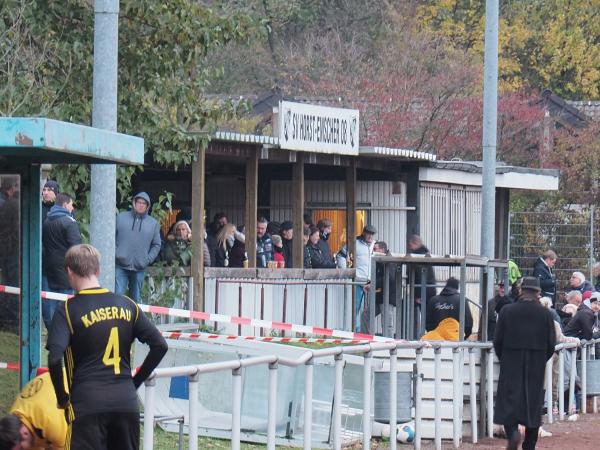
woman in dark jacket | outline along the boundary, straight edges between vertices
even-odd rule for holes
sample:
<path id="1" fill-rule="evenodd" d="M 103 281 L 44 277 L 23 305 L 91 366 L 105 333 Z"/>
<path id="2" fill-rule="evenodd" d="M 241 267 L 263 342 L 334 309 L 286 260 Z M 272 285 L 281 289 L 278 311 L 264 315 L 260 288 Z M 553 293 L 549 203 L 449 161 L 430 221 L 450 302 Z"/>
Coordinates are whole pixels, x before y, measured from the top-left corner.
<path id="1" fill-rule="evenodd" d="M 216 267 L 230 267 L 239 268 L 244 267 L 245 253 L 245 236 L 237 230 L 234 224 L 228 223 L 222 227 L 217 236 L 217 245 L 215 253 Z"/>
<path id="2" fill-rule="evenodd" d="M 336 266 L 329 256 L 324 254 L 323 250 L 319 247 L 318 243 L 320 238 L 319 231 L 318 227 L 311 227 L 309 233 L 309 238 L 308 242 L 306 246 L 310 260 L 311 268 L 315 269 L 332 268 L 336 268 Z"/>

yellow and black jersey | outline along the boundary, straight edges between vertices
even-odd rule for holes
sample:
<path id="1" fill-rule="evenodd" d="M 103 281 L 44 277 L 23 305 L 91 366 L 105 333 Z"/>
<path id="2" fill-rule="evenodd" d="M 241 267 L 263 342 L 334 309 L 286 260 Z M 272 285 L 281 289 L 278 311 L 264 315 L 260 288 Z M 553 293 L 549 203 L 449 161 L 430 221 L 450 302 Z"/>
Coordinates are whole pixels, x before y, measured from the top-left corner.
<path id="1" fill-rule="evenodd" d="M 138 412 L 136 389 L 159 363 L 167 349 L 166 342 L 152 322 L 140 311 L 136 303 L 124 296 L 114 294 L 105 289 L 97 288 L 82 291 L 59 307 L 54 316 L 48 337 L 49 365 L 59 404 L 67 398 L 65 393 L 60 392 L 60 379 L 57 365 L 64 356 L 68 384 L 70 391 L 68 417 L 70 423 L 76 417 L 92 414 L 111 412 Z M 136 338 L 141 342 L 149 345 L 151 350 L 137 375 L 132 379 L 130 362 L 131 344 Z"/>
<path id="2" fill-rule="evenodd" d="M 33 438 L 33 449 L 38 450 L 49 448 L 58 450 L 64 448 L 67 434 L 67 424 L 64 411 L 57 408 L 57 400 L 49 372 L 32 379 L 21 391 L 11 408 L 10 413 L 16 415 L 32 434 Z"/>

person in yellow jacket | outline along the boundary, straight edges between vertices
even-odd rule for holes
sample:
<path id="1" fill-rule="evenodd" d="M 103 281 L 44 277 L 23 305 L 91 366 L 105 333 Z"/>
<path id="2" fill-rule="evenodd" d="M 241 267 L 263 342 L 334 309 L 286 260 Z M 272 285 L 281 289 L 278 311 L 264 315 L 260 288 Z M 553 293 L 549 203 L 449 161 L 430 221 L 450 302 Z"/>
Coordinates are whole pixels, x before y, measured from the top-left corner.
<path id="1" fill-rule="evenodd" d="M 453 318 L 446 318 L 441 321 L 437 327 L 429 332 L 422 336 L 421 340 L 434 341 L 458 341 L 459 331 L 459 322 Z"/>
<path id="2" fill-rule="evenodd" d="M 57 399 L 49 373 L 43 373 L 32 380 L 23 388 L 13 404 L 9 415 L 0 420 L 0 450 L 62 450 L 65 446 L 68 426 L 66 422 L 64 410 L 57 408 Z"/>

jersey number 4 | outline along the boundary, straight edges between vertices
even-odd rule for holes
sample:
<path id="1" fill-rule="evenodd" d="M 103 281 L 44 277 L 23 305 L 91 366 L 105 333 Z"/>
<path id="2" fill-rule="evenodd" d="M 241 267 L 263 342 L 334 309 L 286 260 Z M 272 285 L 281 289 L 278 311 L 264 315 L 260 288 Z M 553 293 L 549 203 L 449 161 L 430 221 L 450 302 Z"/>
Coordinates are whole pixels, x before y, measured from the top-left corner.
<path id="1" fill-rule="evenodd" d="M 120 375 L 120 363 L 119 338 L 118 327 L 113 327 L 111 329 L 107 344 L 102 361 L 106 366 L 113 366 L 115 375 Z"/>

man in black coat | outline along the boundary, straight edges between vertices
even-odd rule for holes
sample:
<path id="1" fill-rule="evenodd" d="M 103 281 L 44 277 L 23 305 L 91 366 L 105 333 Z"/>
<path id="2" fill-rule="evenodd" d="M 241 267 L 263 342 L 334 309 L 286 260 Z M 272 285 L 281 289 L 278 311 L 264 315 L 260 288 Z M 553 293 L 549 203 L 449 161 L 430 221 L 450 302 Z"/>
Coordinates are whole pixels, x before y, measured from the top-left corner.
<path id="1" fill-rule="evenodd" d="M 456 278 L 450 277 L 447 281 L 445 286 L 439 295 L 432 297 L 427 303 L 426 326 L 426 330 L 430 331 L 436 328 L 443 319 L 452 318 L 460 323 L 460 302 L 459 283 Z M 465 339 L 471 336 L 473 324 L 472 314 L 468 304 L 469 300 L 465 298 L 465 320 L 464 325 Z"/>
<path id="2" fill-rule="evenodd" d="M 50 291 L 61 293 L 72 293 L 64 266 L 64 260 L 67 250 L 74 245 L 81 244 L 82 240 L 78 224 L 72 215 L 73 209 L 73 202 L 70 196 L 60 192 L 56 197 L 55 205 L 50 210 L 43 224 L 42 230 L 43 262 Z M 54 300 L 42 300 L 42 315 L 45 325 L 49 329 L 53 314 L 60 301 Z"/>
<path id="3" fill-rule="evenodd" d="M 538 277 L 524 277 L 521 287 L 523 297 L 517 302 L 504 306 L 498 318 L 494 342 L 494 349 L 500 361 L 500 370 L 494 416 L 494 423 L 504 425 L 508 441 L 507 449 L 517 449 L 521 438 L 518 428 L 519 423 L 527 427 L 522 449 L 526 450 L 535 449 L 540 425 L 543 401 L 544 379 L 546 363 L 553 355 L 556 339 L 554 323 L 550 312 L 539 303 L 538 296 L 541 290 Z"/>
<path id="4" fill-rule="evenodd" d="M 543 255 L 534 263 L 533 276 L 539 279 L 542 296 L 550 297 L 555 302 L 556 286 L 556 278 L 553 269 L 557 260 L 557 254 L 552 250 L 548 250 L 543 253 Z"/>

